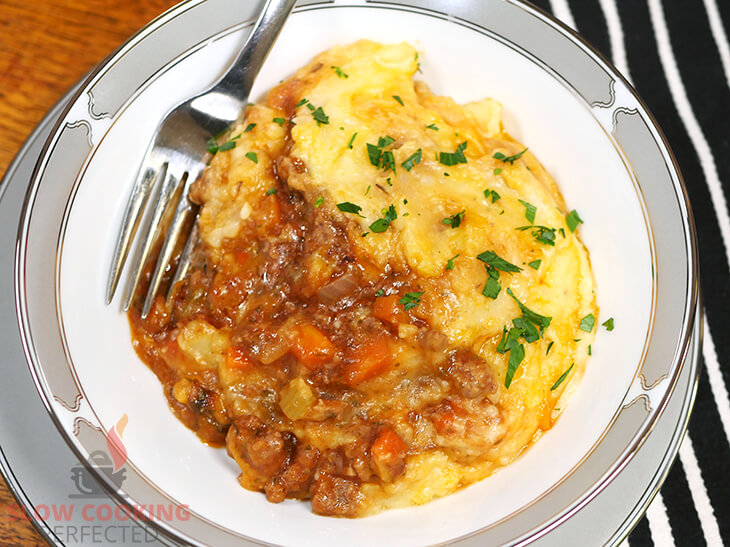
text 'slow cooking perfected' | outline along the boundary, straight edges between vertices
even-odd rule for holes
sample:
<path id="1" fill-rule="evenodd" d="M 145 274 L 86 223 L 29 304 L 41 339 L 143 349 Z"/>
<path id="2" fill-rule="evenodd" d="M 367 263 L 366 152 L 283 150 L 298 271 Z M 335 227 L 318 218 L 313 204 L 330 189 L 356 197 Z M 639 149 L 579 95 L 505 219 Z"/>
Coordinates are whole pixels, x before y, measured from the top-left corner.
<path id="1" fill-rule="evenodd" d="M 418 53 L 408 44 L 384 45 L 362 41 L 326 51 L 268 93 L 267 102 L 248 106 L 243 122 L 209 144 L 212 158 L 203 178 L 194 184 L 190 197 L 200 204 L 200 237 L 191 274 L 178 286 L 169 309 L 160 295 L 146 321 L 138 313 L 143 286 L 129 315 L 136 352 L 158 375 L 174 414 L 208 444 L 224 446 L 241 468 L 239 483 L 277 503 L 287 498 L 310 500 L 315 513 L 356 518 L 396 507 L 422 504 L 484 478 L 511 461 L 552 426 L 581 375 L 590 354 L 597 318 L 594 283 L 588 253 L 576 234 L 582 218 L 566 206 L 555 182 L 526 147 L 512 139 L 502 128 L 500 104 L 490 99 L 464 105 L 433 94 L 424 83 L 413 80 L 419 69 Z"/>

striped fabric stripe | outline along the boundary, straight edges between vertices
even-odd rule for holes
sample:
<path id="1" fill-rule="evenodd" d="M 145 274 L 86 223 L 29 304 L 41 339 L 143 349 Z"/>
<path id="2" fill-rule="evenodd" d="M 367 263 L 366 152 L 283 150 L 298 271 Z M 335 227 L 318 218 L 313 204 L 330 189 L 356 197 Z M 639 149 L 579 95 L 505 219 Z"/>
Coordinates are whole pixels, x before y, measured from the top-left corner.
<path id="1" fill-rule="evenodd" d="M 628 540 L 630 547 L 638 546 L 647 547 L 652 547 L 656 545 L 653 539 L 649 523 L 649 519 L 646 514 L 643 518 L 641 518 L 631 533 L 629 540 Z M 661 507 L 663 507 L 663 502 L 661 502 Z M 651 505 L 649 509 L 653 511 Z"/>
<path id="2" fill-rule="evenodd" d="M 661 493 L 654 500 L 647 511 L 647 522 L 653 542 L 662 547 L 670 547 L 674 545 L 674 542 L 665 504 Z"/>
<path id="3" fill-rule="evenodd" d="M 707 319 L 705 316 L 705 334 L 702 345 L 702 353 L 709 378 L 709 384 L 720 418 L 726 439 L 730 440 L 730 398 L 720 371 L 720 366 L 717 353 L 709 326 L 707 326 Z"/>
<path id="4" fill-rule="evenodd" d="M 564 23 L 574 29 L 576 29 L 576 24 L 573 17 L 571 10 L 568 4 L 568 0 L 550 0 L 551 8 L 554 15 Z"/>
<path id="5" fill-rule="evenodd" d="M 730 47 L 728 42 L 727 35 L 722 24 L 720 13 L 717 4 L 715 0 L 704 0 L 704 3 L 714 41 L 721 59 L 724 75 L 730 89 Z"/>
<path id="6" fill-rule="evenodd" d="M 678 160 L 687 185 L 698 231 L 702 291 L 705 296 L 705 336 L 701 350 L 701 378 L 689 431 L 680 449 L 680 453 L 661 491 L 629 536 L 628 543 L 631 547 L 686 545 L 730 545 L 730 373 L 730 336 L 724 336 L 725 314 L 730 308 L 730 216 L 727 199 L 730 194 L 730 79 L 730 1 L 718 0 L 536 0 L 534 4 L 557 17 L 583 35 L 633 83 L 663 129 Z"/>
<path id="7" fill-rule="evenodd" d="M 718 524 L 707 493 L 702 476 L 701 476 L 692 441 L 690 435 L 687 436 L 680 447 L 679 455 L 682 466 L 685 472 L 692 500 L 695 506 L 704 538 L 709 545 L 722 545 Z M 684 514 L 682 518 L 674 520 L 683 520 Z"/>
<path id="8" fill-rule="evenodd" d="M 632 80 L 630 74 L 626 53 L 623 28 L 620 21 L 617 6 L 613 0 L 600 0 L 600 4 L 609 34 L 610 50 L 603 50 L 613 62 L 617 69 L 631 82 Z"/>

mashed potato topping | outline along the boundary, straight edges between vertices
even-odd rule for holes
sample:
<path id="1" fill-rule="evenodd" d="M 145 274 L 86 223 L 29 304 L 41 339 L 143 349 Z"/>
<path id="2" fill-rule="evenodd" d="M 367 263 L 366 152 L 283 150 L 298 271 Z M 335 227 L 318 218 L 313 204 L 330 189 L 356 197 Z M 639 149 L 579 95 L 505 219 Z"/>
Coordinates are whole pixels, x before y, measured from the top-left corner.
<path id="1" fill-rule="evenodd" d="M 575 233 L 581 217 L 568 210 L 553 180 L 529 150 L 512 139 L 501 125 L 501 104 L 489 99 L 461 106 L 412 80 L 418 69 L 418 53 L 408 44 L 384 45 L 362 41 L 324 52 L 270 92 L 266 103 L 249 106 L 242 122 L 210 147 L 215 157 L 191 196 L 202 205 L 199 223 L 201 238 L 194 273 L 179 287 L 171 310 L 160 299 L 146 321 L 133 309 L 130 316 L 136 347 L 164 384 L 173 411 L 206 442 L 224 445 L 241 468 L 240 483 L 277 502 L 289 497 L 308 499 L 319 514 L 356 517 L 395 507 L 424 503 L 481 479 L 512 460 L 555 421 L 562 393 L 580 376 L 589 355 L 597 312 L 588 253 Z"/>

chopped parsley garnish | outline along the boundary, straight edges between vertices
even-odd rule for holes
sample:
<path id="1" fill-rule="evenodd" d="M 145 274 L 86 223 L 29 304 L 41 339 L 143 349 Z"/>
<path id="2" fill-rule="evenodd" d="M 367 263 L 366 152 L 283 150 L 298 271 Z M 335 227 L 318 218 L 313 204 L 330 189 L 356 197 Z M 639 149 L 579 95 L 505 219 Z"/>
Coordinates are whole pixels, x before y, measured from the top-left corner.
<path id="1" fill-rule="evenodd" d="M 280 124 L 278 125 L 283 126 L 286 121 L 285 118 L 277 117 L 276 117 L 272 119 L 273 123 Z"/>
<path id="2" fill-rule="evenodd" d="M 505 156 L 502 152 L 496 152 L 493 156 L 494 159 L 500 160 L 505 163 L 513 164 L 517 160 L 527 151 L 527 147 L 519 153 L 509 156 Z"/>
<path id="3" fill-rule="evenodd" d="M 477 255 L 477 259 L 496 269 L 510 273 L 516 273 L 521 271 L 523 269 L 503 259 L 492 251 L 486 251 Z"/>
<path id="4" fill-rule="evenodd" d="M 275 195 L 277 194 L 277 189 L 273 188 L 271 188 L 266 192 L 266 196 Z"/>
<path id="5" fill-rule="evenodd" d="M 438 125 L 437 127 L 434 123 L 430 123 L 432 124 L 426 125 L 426 128 L 437 131 L 439 131 Z"/>
<path id="6" fill-rule="evenodd" d="M 453 215 L 449 217 L 442 219 L 442 224 L 450 225 L 452 229 L 456 228 L 460 226 L 464 218 L 465 214 L 465 210 L 460 212 Z"/>
<path id="7" fill-rule="evenodd" d="M 527 265 L 536 270 L 538 270 L 541 264 L 541 259 L 537 259 L 533 261 L 528 263 L 529 264 Z"/>
<path id="8" fill-rule="evenodd" d="M 315 209 L 316 208 L 319 208 L 322 204 L 324 200 L 322 196 L 319 196 L 316 200 L 314 204 Z"/>
<path id="9" fill-rule="evenodd" d="M 389 226 L 397 217 L 397 213 L 394 205 L 390 205 L 388 209 L 383 211 L 383 218 L 378 219 L 369 226 L 370 230 L 376 233 L 381 233 L 386 231 Z"/>
<path id="10" fill-rule="evenodd" d="M 529 309 L 517 299 L 509 287 L 506 292 L 516 301 L 522 312 L 522 316 L 512 320 L 513 326 L 507 329 L 506 325 L 503 329 L 502 337 L 496 349 L 500 354 L 510 353 L 509 361 L 505 379 L 505 387 L 509 388 L 515 373 L 525 355 L 524 345 L 520 342 L 520 338 L 524 339 L 528 344 L 540 339 L 553 318 L 541 315 Z"/>
<path id="11" fill-rule="evenodd" d="M 408 158 L 401 164 L 406 171 L 410 171 L 415 165 L 420 164 L 422 157 L 422 151 L 420 148 Z"/>
<path id="12" fill-rule="evenodd" d="M 506 353 L 508 351 L 508 347 L 518 340 L 521 334 L 518 329 L 511 328 L 508 330 L 506 326 L 502 328 L 503 330 L 501 338 L 496 349 L 496 351 L 502 354 Z"/>
<path id="13" fill-rule="evenodd" d="M 348 142 L 347 147 L 348 149 L 352 149 L 353 147 L 353 143 L 358 134 L 356 131 L 351 137 Z"/>
<path id="14" fill-rule="evenodd" d="M 377 297 L 381 297 L 385 295 L 385 291 L 381 288 L 382 289 L 378 289 L 375 293 L 376 298 Z"/>
<path id="15" fill-rule="evenodd" d="M 220 145 L 217 143 L 217 139 L 225 132 L 225 129 L 222 133 L 209 139 L 206 144 L 206 150 L 213 155 L 220 151 L 227 151 L 232 149 L 236 147 L 236 140 L 240 138 L 241 134 L 237 135 Z"/>
<path id="16" fill-rule="evenodd" d="M 367 142 L 367 149 L 370 162 L 376 167 L 386 170 L 391 169 L 394 173 L 396 172 L 395 159 L 392 151 L 385 149 L 396 141 L 390 136 L 385 137 L 380 137 L 377 146 Z"/>
<path id="17" fill-rule="evenodd" d="M 494 175 L 498 175 L 504 170 L 501 168 L 495 168 L 493 172 L 494 172 Z"/>
<path id="18" fill-rule="evenodd" d="M 476 256 L 480 261 L 484 262 L 488 276 L 484 287 L 481 293 L 486 297 L 496 299 L 501 290 L 501 285 L 499 281 L 500 275 L 499 271 L 514 273 L 521 271 L 521 268 L 503 259 L 492 251 L 486 251 Z"/>
<path id="19" fill-rule="evenodd" d="M 349 213 L 353 214 L 360 215 L 360 211 L 362 210 L 362 207 L 357 205 L 350 202 L 343 202 L 336 205 L 339 210 L 345 213 Z"/>
<path id="20" fill-rule="evenodd" d="M 295 108 L 297 108 L 303 105 L 308 103 L 308 99 L 306 98 L 302 98 L 295 106 Z"/>
<path id="21" fill-rule="evenodd" d="M 483 191 L 485 198 L 485 199 L 489 200 L 493 203 L 494 203 L 500 199 L 501 197 L 496 191 L 487 189 Z"/>
<path id="22" fill-rule="evenodd" d="M 565 236 L 565 232 L 563 228 L 561 228 L 558 230 L 563 238 L 567 237 Z"/>
<path id="23" fill-rule="evenodd" d="M 257 124 L 255 123 L 251 123 L 244 129 L 244 133 L 245 133 L 249 132 L 255 128 Z"/>
<path id="24" fill-rule="evenodd" d="M 505 380 L 505 387 L 509 388 L 515 373 L 520 364 L 524 358 L 525 354 L 524 345 L 518 341 L 522 333 L 518 327 L 509 328 L 509 332 L 504 326 L 502 337 L 496 351 L 502 354 L 508 352 L 510 353 Z"/>
<path id="25" fill-rule="evenodd" d="M 339 66 L 334 66 L 334 65 L 330 67 L 335 70 L 338 77 L 343 78 L 347 78 L 350 76 L 344 72 Z"/>
<path id="26" fill-rule="evenodd" d="M 521 231 L 532 229 L 531 235 L 539 242 L 551 246 L 555 246 L 556 229 L 538 225 L 529 225 L 516 228 L 516 230 Z"/>
<path id="27" fill-rule="evenodd" d="M 574 362 L 559 378 L 553 385 L 551 388 L 551 391 L 554 391 L 565 380 L 571 371 L 574 366 Z"/>
<path id="28" fill-rule="evenodd" d="M 381 161 L 382 152 L 378 146 L 368 143 L 367 144 L 367 148 L 369 159 L 372 165 L 376 167 L 380 167 Z"/>
<path id="29" fill-rule="evenodd" d="M 384 148 L 394 143 L 395 141 L 396 140 L 392 137 L 388 136 L 384 137 L 380 137 L 378 141 L 378 145 L 376 145 L 380 148 Z"/>
<path id="30" fill-rule="evenodd" d="M 389 169 L 396 173 L 395 164 L 395 159 L 392 151 L 384 151 L 381 158 L 382 160 L 382 165 L 383 169 L 387 171 Z M 393 185 L 390 182 L 389 185 Z"/>
<path id="31" fill-rule="evenodd" d="M 572 210 L 566 217 L 566 221 L 568 228 L 573 233 L 579 224 L 583 223 L 583 220 L 579 216 L 576 210 Z"/>
<path id="32" fill-rule="evenodd" d="M 397 95 L 393 95 L 392 97 L 402 106 L 404 106 L 404 104 L 401 98 Z"/>
<path id="33" fill-rule="evenodd" d="M 464 154 L 464 150 L 466 149 L 467 145 L 467 140 L 458 145 L 456 150 L 454 153 L 440 152 L 439 157 L 439 162 L 444 165 L 451 166 L 463 163 L 467 163 L 467 160 Z"/>
<path id="34" fill-rule="evenodd" d="M 546 356 L 549 355 L 550 351 L 552 348 L 554 344 L 554 341 L 551 341 L 548 346 L 546 352 Z"/>
<path id="35" fill-rule="evenodd" d="M 579 327 L 582 330 L 589 333 L 592 331 L 595 324 L 595 317 L 591 314 L 587 314 L 581 321 Z"/>
<path id="36" fill-rule="evenodd" d="M 589 344 L 587 352 L 590 357 L 592 354 L 592 346 Z"/>
<path id="37" fill-rule="evenodd" d="M 532 224 L 534 224 L 537 208 L 537 207 L 521 199 L 517 200 L 525 207 L 525 218 Z"/>
<path id="38" fill-rule="evenodd" d="M 605 327 L 607 331 L 611 331 L 614 330 L 614 318 L 610 318 L 601 324 Z"/>
<path id="39" fill-rule="evenodd" d="M 258 158 L 256 153 L 254 152 L 247 152 L 245 155 L 248 159 L 257 164 L 258 162 Z"/>
<path id="40" fill-rule="evenodd" d="M 216 141 L 215 138 L 210 138 L 207 143 L 206 146 L 206 150 L 210 153 L 214 155 L 218 152 L 219 146 Z"/>
<path id="41" fill-rule="evenodd" d="M 447 261 L 446 270 L 453 270 L 454 268 L 454 261 L 458 256 L 459 258 L 460 254 L 458 254 L 451 258 Z"/>
<path id="42" fill-rule="evenodd" d="M 501 290 L 501 285 L 499 282 L 499 271 L 495 268 L 489 265 L 485 265 L 488 276 L 484 287 L 482 293 L 486 298 L 496 299 L 499 294 Z"/>
<path id="43" fill-rule="evenodd" d="M 329 118 L 323 111 L 322 107 L 318 107 L 312 113 L 313 117 L 318 125 L 326 124 L 324 125 L 329 124 Z M 310 106 L 312 105 L 307 105 Z"/>
<path id="44" fill-rule="evenodd" d="M 407 311 L 416 307 L 421 303 L 421 296 L 425 293 L 422 291 L 420 292 L 413 292 L 407 293 L 400 299 L 398 303 L 404 306 L 404 310 Z"/>
<path id="45" fill-rule="evenodd" d="M 541 337 L 544 330 L 551 324 L 552 317 L 543 316 L 529 309 L 517 299 L 513 292 L 508 287 L 507 293 L 513 298 L 520 308 L 523 314 L 523 316 L 526 320 L 535 324 L 539 328 Z"/>
<path id="46" fill-rule="evenodd" d="M 371 188 L 371 184 L 370 186 L 369 184 L 366 190 L 364 195 L 368 195 L 369 192 Z"/>

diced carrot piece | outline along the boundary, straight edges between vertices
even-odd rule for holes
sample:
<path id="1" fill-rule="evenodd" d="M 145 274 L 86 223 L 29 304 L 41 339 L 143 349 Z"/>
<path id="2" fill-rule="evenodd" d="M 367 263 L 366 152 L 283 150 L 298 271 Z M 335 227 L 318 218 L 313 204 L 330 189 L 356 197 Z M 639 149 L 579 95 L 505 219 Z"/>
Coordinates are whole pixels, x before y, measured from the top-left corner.
<path id="1" fill-rule="evenodd" d="M 335 351 L 335 347 L 322 331 L 315 326 L 310 324 L 305 324 L 297 327 L 297 334 L 290 351 L 306 367 L 310 369 L 315 369 L 331 359 Z"/>
<path id="2" fill-rule="evenodd" d="M 463 417 L 465 413 L 461 408 L 448 401 L 443 401 L 437 408 L 430 418 L 437 432 L 442 435 L 449 435 L 455 433 L 455 422 L 458 417 Z"/>
<path id="3" fill-rule="evenodd" d="M 226 365 L 229 370 L 245 370 L 250 368 L 254 365 L 245 353 L 242 348 L 230 347 L 226 354 Z"/>
<path id="4" fill-rule="evenodd" d="M 397 295 L 390 295 L 376 298 L 372 312 L 373 316 L 383 321 L 396 325 L 408 321 L 408 317 L 403 310 L 398 304 L 400 297 Z"/>
<path id="5" fill-rule="evenodd" d="M 393 357 L 391 347 L 386 337 L 382 336 L 367 341 L 356 349 L 352 356 L 354 359 L 347 367 L 345 373 L 347 383 L 353 387 L 384 372 L 393 364 Z"/>
<path id="6" fill-rule="evenodd" d="M 405 467 L 405 459 L 408 448 L 405 442 L 390 428 L 385 428 L 379 435 L 371 446 L 371 454 L 377 470 L 381 478 L 385 480 L 391 480 L 396 476 L 402 473 Z"/>
<path id="7" fill-rule="evenodd" d="M 450 411 L 436 414 L 433 418 L 433 423 L 436 430 L 439 434 L 447 434 L 452 428 L 455 417 L 454 413 Z"/>
<path id="8" fill-rule="evenodd" d="M 176 338 L 170 338 L 161 345 L 159 355 L 164 361 L 166 365 L 178 373 L 183 374 L 186 372 L 197 369 L 195 363 L 182 352 Z"/>
<path id="9" fill-rule="evenodd" d="M 371 448 L 371 452 L 374 457 L 381 460 L 390 460 L 399 457 L 403 457 L 408 447 L 396 433 L 391 428 L 386 428 L 379 435 L 374 442 Z"/>

